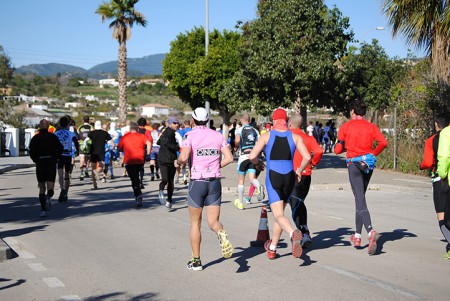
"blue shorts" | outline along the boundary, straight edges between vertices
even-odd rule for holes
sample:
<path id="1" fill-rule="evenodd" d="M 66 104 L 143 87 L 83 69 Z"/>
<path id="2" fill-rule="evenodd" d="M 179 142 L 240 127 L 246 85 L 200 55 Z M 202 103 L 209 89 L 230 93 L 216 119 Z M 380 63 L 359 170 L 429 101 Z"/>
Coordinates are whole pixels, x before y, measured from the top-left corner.
<path id="1" fill-rule="evenodd" d="M 153 145 L 152 150 L 150 154 L 150 160 L 155 160 L 155 162 L 158 158 L 159 151 L 160 147 L 158 146 L 154 146 Z"/>
<path id="2" fill-rule="evenodd" d="M 221 206 L 221 202 L 222 188 L 220 179 L 208 180 L 192 180 L 189 182 L 188 191 L 188 206 L 196 208 L 202 208 L 205 206 Z"/>

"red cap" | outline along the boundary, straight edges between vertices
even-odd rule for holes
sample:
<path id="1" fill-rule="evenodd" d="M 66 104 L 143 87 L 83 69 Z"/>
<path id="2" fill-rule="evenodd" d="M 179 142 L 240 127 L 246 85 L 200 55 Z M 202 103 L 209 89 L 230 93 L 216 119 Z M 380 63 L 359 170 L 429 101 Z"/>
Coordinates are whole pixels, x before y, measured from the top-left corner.
<path id="1" fill-rule="evenodd" d="M 270 123 L 267 123 L 265 126 L 266 129 L 270 129 L 271 127 Z"/>
<path id="2" fill-rule="evenodd" d="M 288 119 L 287 113 L 284 109 L 280 108 L 278 108 L 273 112 L 272 117 L 273 120 L 277 120 L 281 119 L 287 121 Z"/>

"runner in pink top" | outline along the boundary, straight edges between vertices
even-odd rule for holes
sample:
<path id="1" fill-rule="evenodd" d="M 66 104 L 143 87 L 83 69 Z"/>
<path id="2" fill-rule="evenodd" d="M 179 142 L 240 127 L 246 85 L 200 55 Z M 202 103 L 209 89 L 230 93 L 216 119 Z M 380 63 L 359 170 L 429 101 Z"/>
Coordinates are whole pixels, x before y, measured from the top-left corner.
<path id="1" fill-rule="evenodd" d="M 188 205 L 190 217 L 190 237 L 192 252 L 192 258 L 187 264 L 187 268 L 193 270 L 202 270 L 202 265 L 200 259 L 201 226 L 203 207 L 206 207 L 208 225 L 217 235 L 221 246 L 223 258 L 231 258 L 233 251 L 233 247 L 229 240 L 227 234 L 219 220 L 222 193 L 220 177 L 221 177 L 220 168 L 226 166 L 234 160 L 229 146 L 221 134 L 205 127 L 210 117 L 204 108 L 196 108 L 192 115 L 196 127 L 191 131 L 186 134 L 182 143 L 182 149 L 179 157 L 175 162 L 175 166 L 181 166 L 190 158 L 191 174 L 191 180 L 188 187 Z"/>
<path id="2" fill-rule="evenodd" d="M 220 168 L 220 161 L 221 149 L 228 146 L 228 144 L 220 133 L 210 129 L 203 125 L 198 125 L 191 131 L 184 136 L 182 143 L 182 148 L 187 147 L 191 148 L 190 156 L 191 168 L 191 180 L 212 179 L 218 179 L 221 177 Z"/>

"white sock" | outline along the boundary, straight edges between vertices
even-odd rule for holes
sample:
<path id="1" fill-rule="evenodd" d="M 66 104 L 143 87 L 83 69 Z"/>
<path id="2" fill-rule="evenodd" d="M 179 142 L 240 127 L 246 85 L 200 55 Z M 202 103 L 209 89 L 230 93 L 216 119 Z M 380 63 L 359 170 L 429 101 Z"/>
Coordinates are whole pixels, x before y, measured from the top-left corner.
<path id="1" fill-rule="evenodd" d="M 290 237 L 291 239 L 294 231 L 293 229 L 290 233 Z"/>
<path id="2" fill-rule="evenodd" d="M 255 187 L 258 192 L 259 190 L 261 185 L 260 184 L 258 180 L 258 179 L 255 178 L 252 182 L 252 183 Z"/>
<path id="3" fill-rule="evenodd" d="M 356 233 L 354 234 L 355 238 L 361 238 L 361 234 L 360 233 Z"/>
<path id="4" fill-rule="evenodd" d="M 276 251 L 276 245 L 270 244 L 269 249 L 271 251 Z"/>
<path id="5" fill-rule="evenodd" d="M 244 189 L 244 185 L 238 185 L 239 202 L 241 205 L 243 201 Z"/>

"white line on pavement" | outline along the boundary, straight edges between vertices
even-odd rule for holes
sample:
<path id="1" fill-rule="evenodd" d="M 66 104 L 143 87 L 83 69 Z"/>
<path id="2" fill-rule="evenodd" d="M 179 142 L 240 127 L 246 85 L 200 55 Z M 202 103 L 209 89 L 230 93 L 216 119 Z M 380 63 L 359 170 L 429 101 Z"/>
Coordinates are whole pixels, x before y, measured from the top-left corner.
<path id="1" fill-rule="evenodd" d="M 50 288 L 54 288 L 65 287 L 65 286 L 58 278 L 54 277 L 49 277 L 47 278 L 43 278 L 43 280 Z"/>
<path id="2" fill-rule="evenodd" d="M 343 220 L 343 218 L 332 216 L 326 216 L 333 219 L 342 220 Z"/>
<path id="3" fill-rule="evenodd" d="M 418 294 L 401 289 L 394 286 L 388 283 L 375 279 L 359 274 L 347 271 L 343 269 L 333 266 L 326 265 L 321 263 L 320 266 L 327 270 L 331 271 L 344 276 L 372 285 L 377 286 L 388 291 L 402 295 L 409 298 L 416 299 L 422 299 L 422 297 Z"/>
<path id="4" fill-rule="evenodd" d="M 48 269 L 41 263 L 29 263 L 28 266 L 34 271 L 38 272 L 42 271 L 46 271 Z"/>
<path id="5" fill-rule="evenodd" d="M 61 299 L 65 301 L 78 301 L 83 300 L 77 295 L 67 295 L 65 296 L 61 296 Z"/>

